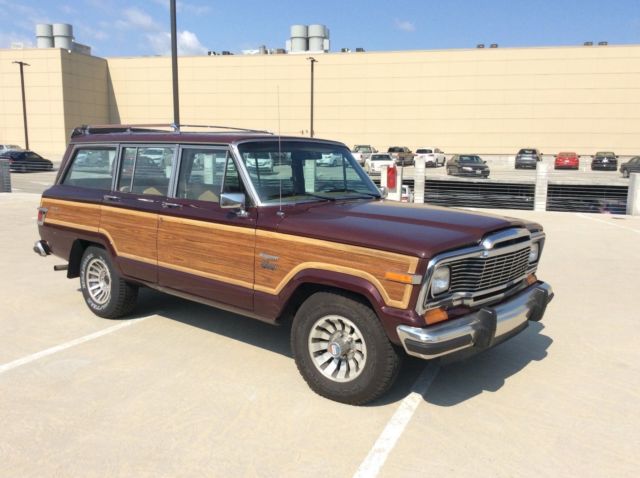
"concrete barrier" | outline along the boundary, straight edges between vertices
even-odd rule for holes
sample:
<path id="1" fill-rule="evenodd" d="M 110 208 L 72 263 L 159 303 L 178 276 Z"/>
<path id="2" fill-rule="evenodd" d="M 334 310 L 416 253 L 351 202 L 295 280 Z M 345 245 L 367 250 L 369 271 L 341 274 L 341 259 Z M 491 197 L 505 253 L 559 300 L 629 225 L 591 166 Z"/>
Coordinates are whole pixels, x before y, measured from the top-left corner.
<path id="1" fill-rule="evenodd" d="M 629 179 L 629 187 L 627 195 L 627 214 L 629 215 L 640 216 L 640 173 L 631 173 Z"/>
<path id="2" fill-rule="evenodd" d="M 11 192 L 11 178 L 10 171 L 9 160 L 4 159 L 0 159 L 0 192 Z"/>

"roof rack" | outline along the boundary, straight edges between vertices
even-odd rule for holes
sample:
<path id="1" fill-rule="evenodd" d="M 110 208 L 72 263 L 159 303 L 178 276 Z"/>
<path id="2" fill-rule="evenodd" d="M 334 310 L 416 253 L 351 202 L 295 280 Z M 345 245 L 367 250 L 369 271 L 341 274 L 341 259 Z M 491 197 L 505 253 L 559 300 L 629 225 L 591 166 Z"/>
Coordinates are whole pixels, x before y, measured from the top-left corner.
<path id="1" fill-rule="evenodd" d="M 108 124 L 104 125 L 83 125 L 74 129 L 70 137 L 93 134 L 128 133 L 140 132 L 167 133 L 166 128 L 176 133 L 182 133 L 181 128 L 193 128 L 212 129 L 250 133 L 273 134 L 272 132 L 265 130 L 259 130 L 226 126 L 210 125 L 195 125 L 157 124 Z"/>

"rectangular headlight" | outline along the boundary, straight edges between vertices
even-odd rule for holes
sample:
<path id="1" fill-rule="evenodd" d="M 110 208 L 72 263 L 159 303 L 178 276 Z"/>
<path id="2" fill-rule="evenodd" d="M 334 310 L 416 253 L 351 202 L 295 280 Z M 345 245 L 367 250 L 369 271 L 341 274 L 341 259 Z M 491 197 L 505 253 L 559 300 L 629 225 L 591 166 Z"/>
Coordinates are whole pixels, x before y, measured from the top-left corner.
<path id="1" fill-rule="evenodd" d="M 539 247 L 539 242 L 534 242 L 536 243 L 532 243 L 529 255 L 528 263 L 534 263 L 538 261 L 540 248 Z"/>
<path id="2" fill-rule="evenodd" d="M 445 266 L 441 266 L 436 269 L 433 274 L 431 281 L 431 294 L 435 296 L 442 293 L 448 291 L 450 284 L 450 271 L 449 267 Z"/>

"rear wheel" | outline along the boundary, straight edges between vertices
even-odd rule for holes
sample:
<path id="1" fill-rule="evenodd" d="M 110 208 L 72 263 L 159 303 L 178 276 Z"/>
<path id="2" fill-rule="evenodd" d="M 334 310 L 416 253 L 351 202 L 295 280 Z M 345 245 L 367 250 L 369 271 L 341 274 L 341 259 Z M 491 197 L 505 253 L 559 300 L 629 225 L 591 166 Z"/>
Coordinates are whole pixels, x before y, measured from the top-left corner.
<path id="1" fill-rule="evenodd" d="M 291 335 L 291 344 L 297 368 L 311 389 L 320 395 L 339 402 L 355 405 L 361 405 L 374 400 L 387 391 L 396 378 L 400 364 L 400 357 L 388 339 L 381 324 L 373 310 L 362 302 L 343 294 L 331 292 L 317 292 L 305 301 L 295 315 Z"/>
<path id="2" fill-rule="evenodd" d="M 80 283 L 84 299 L 89 308 L 97 315 L 104 318 L 115 319 L 128 314 L 134 308 L 137 297 L 138 288 L 122 279 L 113 265 L 109 254 L 103 249 L 92 246 L 87 248 L 82 258 L 80 266 Z"/>

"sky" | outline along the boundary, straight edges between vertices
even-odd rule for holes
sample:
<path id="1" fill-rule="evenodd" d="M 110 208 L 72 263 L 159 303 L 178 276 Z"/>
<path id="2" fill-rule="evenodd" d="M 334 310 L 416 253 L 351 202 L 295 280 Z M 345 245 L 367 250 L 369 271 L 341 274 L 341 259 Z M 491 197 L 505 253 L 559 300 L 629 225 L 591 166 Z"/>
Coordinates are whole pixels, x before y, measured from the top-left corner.
<path id="1" fill-rule="evenodd" d="M 311 2 L 300 0 L 225 0 L 182 0 L 177 2 L 178 42 L 180 55 L 201 55 L 210 50 L 217 51 L 227 50 L 235 53 L 265 45 L 269 48 L 284 48 L 292 24 L 325 24 L 330 28 L 331 50 L 361 47 L 368 51 L 427 50 L 436 49 L 473 48 L 479 43 L 496 43 L 503 47 L 579 45 L 586 41 L 607 41 L 611 44 L 640 44 L 640 0 L 338 0 L 318 0 Z M 76 41 L 91 46 L 94 55 L 108 57 L 170 54 L 169 0 L 0 0 L 0 48 L 9 48 L 12 42 L 21 42 L 26 46 L 35 46 L 35 23 L 71 23 Z"/>

